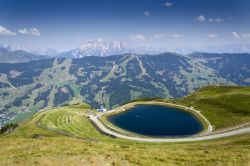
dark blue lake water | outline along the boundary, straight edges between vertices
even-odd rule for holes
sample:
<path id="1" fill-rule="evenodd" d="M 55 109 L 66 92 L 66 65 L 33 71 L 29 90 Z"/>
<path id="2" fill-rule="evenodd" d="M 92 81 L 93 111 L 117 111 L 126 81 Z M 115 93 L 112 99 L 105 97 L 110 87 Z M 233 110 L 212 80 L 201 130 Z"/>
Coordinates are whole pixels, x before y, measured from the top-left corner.
<path id="1" fill-rule="evenodd" d="M 195 134 L 203 130 L 203 125 L 195 116 L 188 112 L 183 111 L 179 109 L 165 106 L 157 105 L 136 105 L 136 106 L 121 113 L 109 116 L 108 119 L 111 123 L 125 130 L 142 135 L 157 137 L 172 136 L 187 136 Z"/>

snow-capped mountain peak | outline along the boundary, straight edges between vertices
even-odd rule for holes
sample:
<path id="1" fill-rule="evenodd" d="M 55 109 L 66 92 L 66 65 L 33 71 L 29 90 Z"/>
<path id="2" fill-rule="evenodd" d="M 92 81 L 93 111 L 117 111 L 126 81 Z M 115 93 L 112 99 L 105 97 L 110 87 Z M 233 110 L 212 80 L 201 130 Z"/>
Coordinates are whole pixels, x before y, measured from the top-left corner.
<path id="1" fill-rule="evenodd" d="M 87 56 L 99 56 L 103 57 L 106 56 L 124 54 L 128 53 L 139 54 L 147 54 L 152 53 L 152 54 L 157 53 L 159 52 L 155 52 L 155 49 L 148 47 L 137 46 L 135 45 L 130 45 L 122 41 L 106 42 L 100 40 L 96 40 L 92 41 L 92 40 L 84 43 L 78 48 L 72 50 L 67 52 L 62 53 L 58 56 L 69 58 L 81 58 Z"/>
<path id="2" fill-rule="evenodd" d="M 86 56 L 107 56 L 117 54 L 129 53 L 129 52 L 134 50 L 128 46 L 121 41 L 116 42 L 112 42 L 94 41 L 89 41 L 85 43 L 84 43 L 78 48 L 71 51 L 70 51 L 74 58 L 80 58 Z"/>
<path id="3" fill-rule="evenodd" d="M 125 51 L 128 51 L 127 48 L 122 41 L 116 42 L 111 42 L 93 41 L 89 41 L 81 45 L 78 49 L 72 50 L 72 53 L 75 58 L 80 58 L 86 56 L 93 56 L 91 55 L 100 56 L 106 56 L 114 54 L 128 53 Z"/>

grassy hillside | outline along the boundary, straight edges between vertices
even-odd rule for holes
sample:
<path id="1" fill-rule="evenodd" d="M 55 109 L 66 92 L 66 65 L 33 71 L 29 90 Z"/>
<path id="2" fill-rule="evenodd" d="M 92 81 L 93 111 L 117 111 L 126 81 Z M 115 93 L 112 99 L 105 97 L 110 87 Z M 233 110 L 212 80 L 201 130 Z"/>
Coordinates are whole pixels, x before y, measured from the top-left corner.
<path id="1" fill-rule="evenodd" d="M 201 112 L 210 122 L 214 126 L 216 130 L 241 124 L 250 122 L 250 87 L 223 86 L 213 86 L 202 88 L 196 92 L 188 96 L 181 99 L 175 100 L 173 102 L 184 105 L 191 107 L 191 106 L 201 111 Z"/>
<path id="2" fill-rule="evenodd" d="M 85 106 L 75 106 L 67 106 L 38 113 L 31 119 L 20 125 L 13 133 L 6 135 L 0 135 L 0 165 L 63 165 L 153 165 L 151 164 L 160 165 L 248 165 L 250 161 L 250 151 L 249 147 L 250 143 L 250 134 L 209 141 L 186 143 L 142 143 L 119 139 L 103 135 L 96 130 L 86 116 L 89 113 L 96 113 Z M 222 87 L 224 88 L 209 88 L 203 89 L 179 101 L 184 103 L 189 101 L 194 105 L 196 101 L 199 103 L 198 96 L 208 97 L 212 95 L 214 97 L 229 93 L 241 95 L 246 94 L 249 88 Z M 214 112 L 218 119 L 225 119 L 218 112 L 223 109 L 214 110 L 208 112 Z M 242 104 L 247 103 L 247 98 L 242 98 Z M 231 115 L 237 115 L 237 112 L 232 112 Z M 194 101 L 190 101 L 193 97 Z"/>

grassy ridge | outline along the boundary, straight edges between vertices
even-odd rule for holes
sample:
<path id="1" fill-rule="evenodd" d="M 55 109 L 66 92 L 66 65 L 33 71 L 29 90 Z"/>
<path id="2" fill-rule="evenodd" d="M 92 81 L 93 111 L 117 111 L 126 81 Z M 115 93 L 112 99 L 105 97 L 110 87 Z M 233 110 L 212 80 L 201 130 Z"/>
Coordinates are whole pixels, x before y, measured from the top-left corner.
<path id="1" fill-rule="evenodd" d="M 250 135 L 248 134 L 227 138 L 208 141 L 187 143 L 144 143 L 136 142 L 105 136 L 96 131 L 89 121 L 85 116 L 89 113 L 90 109 L 85 109 L 69 106 L 37 113 L 33 118 L 20 125 L 13 133 L 6 135 L 0 135 L 0 165 L 60 165 L 153 165 L 242 165 L 248 165 L 250 161 L 250 151 L 249 147 L 250 143 Z M 54 130 L 63 131 L 84 138 L 81 140 L 59 134 Z M 215 91 L 203 93 L 203 97 L 218 94 L 217 89 Z M 39 127 L 38 124 L 53 130 L 49 130 Z M 245 93 L 246 91 L 241 89 L 239 93 Z"/>
<path id="2" fill-rule="evenodd" d="M 214 125 L 215 129 L 220 129 L 237 125 L 244 123 L 250 123 L 250 87 L 246 87 L 226 86 L 222 87 L 214 86 L 212 87 L 205 87 L 190 95 L 181 99 L 174 100 L 174 102 L 180 104 L 185 105 L 190 107 L 192 106 L 197 109 L 200 110 L 203 115 L 209 120 L 212 125 Z"/>

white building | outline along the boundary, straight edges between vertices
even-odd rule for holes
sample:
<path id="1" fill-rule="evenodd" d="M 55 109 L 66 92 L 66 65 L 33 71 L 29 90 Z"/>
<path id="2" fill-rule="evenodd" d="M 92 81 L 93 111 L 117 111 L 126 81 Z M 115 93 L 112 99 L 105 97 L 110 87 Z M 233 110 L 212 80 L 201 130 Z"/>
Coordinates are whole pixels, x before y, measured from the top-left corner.
<path id="1" fill-rule="evenodd" d="M 107 111 L 106 107 L 105 109 L 103 105 L 101 105 L 99 109 L 96 110 L 99 112 L 106 112 Z"/>

